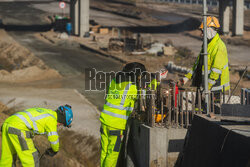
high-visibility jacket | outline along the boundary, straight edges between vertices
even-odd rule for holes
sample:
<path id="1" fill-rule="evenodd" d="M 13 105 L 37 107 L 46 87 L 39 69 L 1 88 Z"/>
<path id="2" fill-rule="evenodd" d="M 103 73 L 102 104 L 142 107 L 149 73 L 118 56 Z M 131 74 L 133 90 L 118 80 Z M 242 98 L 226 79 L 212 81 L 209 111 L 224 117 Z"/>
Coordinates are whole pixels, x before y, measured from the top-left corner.
<path id="1" fill-rule="evenodd" d="M 208 53 L 208 74 L 209 72 L 208 81 L 208 86 L 209 90 L 213 91 L 217 91 L 221 90 L 223 91 L 224 86 L 225 90 L 229 90 L 230 88 L 229 70 L 228 63 L 228 56 L 226 47 L 224 43 L 220 38 L 218 32 L 208 45 L 207 51 Z M 195 63 L 192 69 L 186 76 L 187 78 L 192 79 L 193 73 L 195 72 L 200 60 L 201 54 L 197 57 L 197 58 Z M 204 82 L 204 65 L 202 65 L 202 76 Z"/>
<path id="2" fill-rule="evenodd" d="M 18 112 L 6 119 L 5 123 L 6 123 L 15 128 L 26 131 L 30 131 L 34 134 L 44 134 L 48 136 L 48 139 L 54 152 L 58 152 L 59 150 L 59 137 L 57 131 L 57 113 L 54 111 L 49 109 L 41 108 L 29 108 L 24 111 Z"/>
<path id="3" fill-rule="evenodd" d="M 126 126 L 127 120 L 132 112 L 135 104 L 135 102 L 137 99 L 137 89 L 136 85 L 132 84 L 132 82 L 126 82 L 116 83 L 116 79 L 113 79 L 110 84 L 108 89 L 108 93 L 106 96 L 106 100 L 102 111 L 100 116 L 100 120 L 102 123 L 111 127 L 123 130 L 127 127 Z"/>
<path id="4" fill-rule="evenodd" d="M 156 80 L 158 79 L 153 79 L 150 83 L 148 87 L 152 90 L 156 90 L 157 88 L 158 85 L 159 87 L 160 83 Z"/>

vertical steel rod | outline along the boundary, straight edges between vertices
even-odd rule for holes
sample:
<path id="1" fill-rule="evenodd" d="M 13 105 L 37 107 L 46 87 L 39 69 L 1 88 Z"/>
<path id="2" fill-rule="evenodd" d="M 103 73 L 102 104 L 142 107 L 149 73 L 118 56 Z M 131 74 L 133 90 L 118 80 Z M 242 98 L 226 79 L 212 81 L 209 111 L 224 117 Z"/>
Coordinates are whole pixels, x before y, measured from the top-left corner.
<path id="1" fill-rule="evenodd" d="M 244 99 L 244 96 L 243 95 L 244 89 L 242 87 L 241 92 L 241 104 L 244 105 L 244 101 L 243 103 Z"/>
<path id="2" fill-rule="evenodd" d="M 198 104 L 199 114 L 201 114 L 201 93 L 199 88 L 198 90 Z"/>
<path id="3" fill-rule="evenodd" d="M 170 113 L 166 112 L 166 117 L 165 126 L 167 127 L 168 126 L 169 118 L 169 114 Z M 169 98 L 167 93 L 166 95 L 166 107 L 168 111 L 169 109 Z"/>
<path id="4" fill-rule="evenodd" d="M 205 96 L 205 101 L 207 113 L 208 115 L 209 110 L 209 106 L 208 102 L 209 104 L 208 85 L 208 64 L 207 47 L 207 0 L 203 0 L 203 47 L 204 63 L 204 80 Z"/>
<path id="5" fill-rule="evenodd" d="M 180 100 L 180 96 L 178 92 L 177 97 L 177 102 L 176 115 L 176 124 L 178 128 L 179 126 L 179 112 Z"/>
<path id="6" fill-rule="evenodd" d="M 175 97 L 176 89 L 175 91 L 176 84 L 174 84 L 173 91 L 173 102 L 172 107 L 173 105 L 173 120 L 174 118 L 173 123 L 176 123 L 176 106 L 175 108 L 176 100 L 175 99 L 176 95 Z"/>
<path id="7" fill-rule="evenodd" d="M 192 119 L 193 119 L 195 111 L 195 103 L 194 92 L 192 90 Z"/>
<path id="8" fill-rule="evenodd" d="M 163 114 L 164 107 L 164 105 L 163 107 L 164 103 L 163 100 L 164 102 L 164 97 L 162 95 L 161 100 L 161 125 L 163 125 L 164 112 Z"/>
<path id="9" fill-rule="evenodd" d="M 172 121 L 171 117 L 172 113 L 171 115 L 172 109 L 172 108 L 171 104 L 172 106 L 171 101 L 171 93 L 169 93 L 168 98 L 168 113 L 169 111 L 168 115 L 169 113 L 168 123 L 171 127 L 172 123 L 171 121 Z"/>
<path id="10" fill-rule="evenodd" d="M 225 86 L 223 84 L 223 104 L 225 104 Z"/>
<path id="11" fill-rule="evenodd" d="M 152 119 L 151 122 L 152 120 L 151 124 L 153 128 L 155 125 L 155 108 L 156 110 L 155 101 L 155 91 L 151 91 L 152 95 L 151 93 L 151 102 L 152 106 L 151 104 L 152 108 L 151 107 L 152 114 L 151 112 L 152 116 Z"/>
<path id="12" fill-rule="evenodd" d="M 215 113 L 214 98 L 214 92 L 211 92 L 211 103 L 212 107 L 211 105 L 212 109 L 212 113 Z"/>
<path id="13" fill-rule="evenodd" d="M 250 102 L 249 96 L 249 92 L 246 88 L 246 105 L 249 105 L 249 100 Z"/>
<path id="14" fill-rule="evenodd" d="M 245 96 L 246 98 L 245 93 L 246 92 L 244 88 L 243 90 L 243 105 L 246 105 L 246 99 Z"/>
<path id="15" fill-rule="evenodd" d="M 189 118 L 188 105 L 188 93 L 189 92 L 185 91 L 186 99 L 186 127 L 190 126 L 189 125 Z"/>
<path id="16" fill-rule="evenodd" d="M 222 102 L 222 92 L 220 92 L 220 113 L 221 115 Z"/>
<path id="17" fill-rule="evenodd" d="M 180 117 L 181 121 L 180 119 L 181 123 L 181 127 L 183 128 L 183 93 L 181 90 L 180 99 L 180 107 L 181 105 L 180 110 Z"/>

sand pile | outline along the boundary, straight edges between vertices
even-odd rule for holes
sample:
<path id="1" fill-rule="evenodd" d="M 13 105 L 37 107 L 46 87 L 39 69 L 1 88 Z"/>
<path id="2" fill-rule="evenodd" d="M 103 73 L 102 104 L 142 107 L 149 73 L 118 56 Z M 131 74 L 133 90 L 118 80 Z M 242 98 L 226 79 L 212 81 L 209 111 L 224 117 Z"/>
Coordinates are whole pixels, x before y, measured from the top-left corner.
<path id="1" fill-rule="evenodd" d="M 59 73 L 56 71 L 52 69 L 42 69 L 37 66 L 33 66 L 18 70 L 14 70 L 11 72 L 9 72 L 5 70 L 0 70 L 0 81 L 5 82 L 27 82 L 31 81 L 48 79 L 53 78 L 59 78 L 61 77 Z"/>
<path id="2" fill-rule="evenodd" d="M 26 48 L 22 46 L 19 44 L 7 34 L 4 30 L 0 30 L 0 37 L 1 35 L 0 42 L 0 81 L 5 82 L 25 82 L 44 79 L 55 78 L 60 77 L 60 74 L 56 71 L 52 69 L 48 68 L 42 60 L 38 58 L 30 51 Z"/>

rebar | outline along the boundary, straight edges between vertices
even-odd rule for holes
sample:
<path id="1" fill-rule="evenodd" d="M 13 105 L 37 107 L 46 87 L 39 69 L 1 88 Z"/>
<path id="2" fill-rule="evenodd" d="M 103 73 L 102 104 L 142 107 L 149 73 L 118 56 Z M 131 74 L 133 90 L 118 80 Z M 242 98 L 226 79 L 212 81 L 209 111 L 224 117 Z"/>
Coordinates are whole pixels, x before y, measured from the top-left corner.
<path id="1" fill-rule="evenodd" d="M 168 116 L 168 125 L 171 126 L 172 125 L 171 120 L 171 111 L 172 113 L 171 107 L 172 109 L 171 104 L 172 106 L 171 101 L 171 94 L 169 94 L 168 97 L 168 113 L 169 111 Z"/>
<path id="2" fill-rule="evenodd" d="M 189 125 L 189 118 L 188 105 L 188 93 L 185 89 L 186 101 L 186 127 L 190 126 Z"/>
<path id="3" fill-rule="evenodd" d="M 181 102 L 180 100 L 181 105 L 180 110 L 180 114 L 181 118 L 180 116 L 181 121 L 180 119 L 181 123 L 181 127 L 183 128 L 183 92 L 181 92 L 180 96 Z"/>
<path id="4" fill-rule="evenodd" d="M 203 47 L 204 63 L 204 81 L 205 95 L 206 111 L 208 115 L 209 110 L 209 106 L 208 102 L 209 104 L 208 85 L 208 64 L 207 47 L 207 0 L 203 0 Z"/>
<path id="5" fill-rule="evenodd" d="M 212 109 L 212 113 L 215 113 L 214 100 L 214 92 L 211 92 L 211 103 L 212 107 L 211 105 Z"/>
<path id="6" fill-rule="evenodd" d="M 192 91 L 192 119 L 193 119 L 195 111 L 195 102 L 194 93 Z"/>
<path id="7" fill-rule="evenodd" d="M 198 90 L 198 104 L 199 114 L 201 114 L 201 93 L 199 88 Z"/>
<path id="8" fill-rule="evenodd" d="M 173 120 L 174 118 L 173 123 L 176 124 L 177 123 L 176 120 L 176 106 L 175 108 L 176 101 L 175 96 L 176 98 L 176 92 L 175 87 L 176 89 L 176 84 L 174 84 L 173 89 L 173 102 L 172 107 L 173 105 Z"/>
<path id="9" fill-rule="evenodd" d="M 177 97 L 177 101 L 176 114 L 176 124 L 178 128 L 179 126 L 179 114 L 180 100 L 180 96 L 178 92 Z"/>

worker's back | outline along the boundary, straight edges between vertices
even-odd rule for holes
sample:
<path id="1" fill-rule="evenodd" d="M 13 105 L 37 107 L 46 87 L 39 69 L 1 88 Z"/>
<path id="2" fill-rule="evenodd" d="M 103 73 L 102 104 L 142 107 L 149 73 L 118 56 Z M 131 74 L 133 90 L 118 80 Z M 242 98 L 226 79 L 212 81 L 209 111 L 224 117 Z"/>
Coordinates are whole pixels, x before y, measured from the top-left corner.
<path id="1" fill-rule="evenodd" d="M 29 130 L 33 131 L 38 134 L 45 134 L 46 131 L 50 131 L 49 129 L 57 126 L 57 115 L 55 111 L 49 109 L 43 108 L 29 108 L 24 111 L 18 112 L 6 119 L 5 123 L 9 123 L 8 124 L 21 130 L 29 131 Z"/>
<path id="2" fill-rule="evenodd" d="M 132 112 L 134 107 L 135 100 L 137 99 L 137 90 L 136 85 L 129 81 L 125 81 L 123 82 L 117 83 L 115 79 L 113 79 L 110 84 L 109 86 L 108 93 L 106 96 L 106 102 L 104 105 L 103 110 L 100 117 L 100 121 L 106 125 L 110 126 L 114 128 L 123 129 L 125 129 L 127 120 L 129 116 Z"/>

